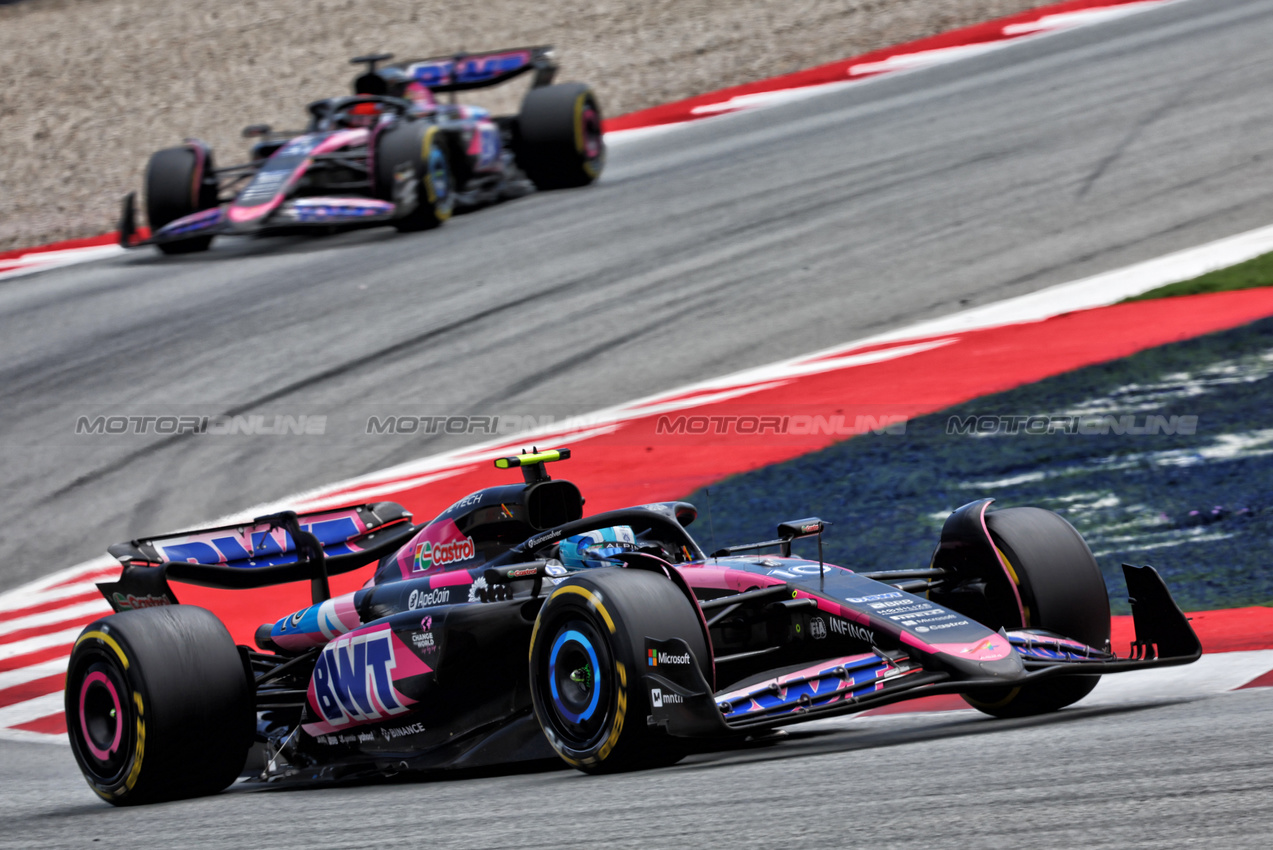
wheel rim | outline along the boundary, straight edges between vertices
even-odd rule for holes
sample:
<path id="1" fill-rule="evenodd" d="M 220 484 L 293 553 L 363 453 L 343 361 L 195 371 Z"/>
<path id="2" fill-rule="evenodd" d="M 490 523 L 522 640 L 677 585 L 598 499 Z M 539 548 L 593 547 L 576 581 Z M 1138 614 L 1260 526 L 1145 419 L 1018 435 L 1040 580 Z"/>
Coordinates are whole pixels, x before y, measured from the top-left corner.
<path id="1" fill-rule="evenodd" d="M 427 165 L 429 183 L 432 194 L 431 200 L 437 208 L 444 210 L 449 208 L 450 190 L 449 171 L 445 155 L 438 147 L 434 146 L 430 151 L 429 158 Z"/>
<path id="2" fill-rule="evenodd" d="M 132 715 L 129 690 L 120 672 L 111 663 L 95 660 L 90 663 L 73 694 L 77 716 L 68 724 L 72 739 L 86 769 L 105 785 L 119 778 L 129 763 L 132 752 Z"/>
<path id="3" fill-rule="evenodd" d="M 550 721 L 559 738 L 571 749 L 584 750 L 596 744 L 602 737 L 607 727 L 609 713 L 610 681 L 610 657 L 605 643 L 592 625 L 581 620 L 569 620 L 559 626 L 555 632 L 547 660 L 541 696 L 550 708 Z"/>
<path id="4" fill-rule="evenodd" d="M 594 162 L 601 157 L 602 143 L 602 131 L 600 117 L 597 110 L 589 103 L 582 112 L 581 119 L 583 127 L 584 155 L 589 162 Z"/>

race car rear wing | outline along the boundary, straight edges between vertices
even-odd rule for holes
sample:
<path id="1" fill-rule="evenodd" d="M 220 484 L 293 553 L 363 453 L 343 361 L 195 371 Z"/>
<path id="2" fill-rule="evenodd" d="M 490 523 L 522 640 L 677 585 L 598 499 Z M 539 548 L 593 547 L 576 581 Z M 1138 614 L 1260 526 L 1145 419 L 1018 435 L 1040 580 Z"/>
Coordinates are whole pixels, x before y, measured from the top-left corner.
<path id="1" fill-rule="evenodd" d="M 464 53 L 414 60 L 376 68 L 375 64 L 393 57 L 384 54 L 357 58 L 351 61 L 369 64 L 369 71 L 355 79 L 354 89 L 356 93 L 401 95 L 406 86 L 413 82 L 422 84 L 435 93 L 456 92 L 497 86 L 531 71 L 535 72 L 532 87 L 550 85 L 558 67 L 551 44 L 477 53 Z"/>
<path id="2" fill-rule="evenodd" d="M 197 530 L 131 541 L 111 546 L 107 551 L 125 566 L 119 582 L 97 585 L 116 611 L 152 605 L 176 604 L 177 600 L 168 585 L 169 578 L 186 583 L 225 589 L 248 589 L 299 581 L 310 581 L 315 605 L 330 596 L 327 577 L 355 570 L 395 552 L 416 532 L 411 513 L 396 503 L 384 502 L 299 514 L 289 511 L 258 517 L 248 524 Z"/>

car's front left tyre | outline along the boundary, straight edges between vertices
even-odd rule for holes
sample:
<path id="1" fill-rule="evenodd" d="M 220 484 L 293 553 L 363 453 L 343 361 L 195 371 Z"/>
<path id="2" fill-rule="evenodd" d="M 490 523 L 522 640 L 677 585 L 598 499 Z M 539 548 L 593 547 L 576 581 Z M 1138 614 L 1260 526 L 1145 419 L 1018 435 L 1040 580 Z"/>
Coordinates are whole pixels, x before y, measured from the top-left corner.
<path id="1" fill-rule="evenodd" d="M 649 726 L 646 719 L 651 713 L 650 696 L 642 684 L 647 638 L 662 641 L 677 637 L 685 641 L 700 664 L 711 661 L 696 610 L 679 588 L 664 576 L 643 570 L 605 568 L 575 574 L 556 587 L 539 612 L 530 646 L 530 685 L 535 714 L 551 746 L 569 764 L 587 773 L 606 773 L 672 764 L 685 755 L 680 742 Z"/>
<path id="2" fill-rule="evenodd" d="M 65 694 L 65 712 L 72 751 L 88 784 L 103 799 L 115 805 L 131 805 L 218 793 L 233 782 L 243 769 L 253 739 L 255 714 L 252 688 L 241 655 L 223 624 L 208 610 L 179 604 L 124 612 L 91 623 L 79 636 L 70 657 Z"/>
<path id="3" fill-rule="evenodd" d="M 198 212 L 215 208 L 218 204 L 218 191 L 215 179 L 207 179 L 215 170 L 211 149 L 199 144 L 191 144 L 165 149 L 153 154 L 149 160 L 145 179 L 147 219 L 153 234 L 171 222 Z M 208 249 L 213 242 L 213 236 L 200 236 L 176 241 L 159 243 L 156 247 L 164 254 L 175 255 L 200 252 Z"/>
<path id="4" fill-rule="evenodd" d="M 437 228 L 451 217 L 455 202 L 456 191 L 445 137 L 439 127 L 421 122 L 404 122 L 384 132 L 378 140 L 375 161 L 377 188 L 383 197 L 410 210 L 392 221 L 398 232 L 414 232 Z"/>
<path id="5" fill-rule="evenodd" d="M 985 525 L 1005 569 L 994 571 L 997 587 L 986 593 L 993 610 L 982 618 L 992 628 L 1043 630 L 1073 639 L 1099 650 L 1109 646 L 1111 627 L 1108 593 L 1099 566 L 1079 532 L 1059 514 L 1037 507 L 1015 507 L 985 513 Z M 1022 717 L 1055 711 L 1079 701 L 1094 689 L 1100 678 L 1099 674 L 1059 676 L 1022 686 L 981 691 L 963 696 L 970 706 L 995 717 Z M 933 594 L 935 601 L 943 601 L 938 594 Z"/>

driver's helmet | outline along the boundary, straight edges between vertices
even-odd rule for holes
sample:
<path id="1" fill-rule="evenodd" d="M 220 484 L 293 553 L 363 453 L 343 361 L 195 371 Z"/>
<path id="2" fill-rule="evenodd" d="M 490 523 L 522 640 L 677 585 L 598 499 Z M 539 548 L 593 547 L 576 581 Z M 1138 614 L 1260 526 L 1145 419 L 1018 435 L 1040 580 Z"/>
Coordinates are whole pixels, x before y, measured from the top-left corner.
<path id="1" fill-rule="evenodd" d="M 354 105 L 344 112 L 339 121 L 346 127 L 353 128 L 373 127 L 384 109 L 382 104 L 374 102 L 363 102 Z"/>
<path id="2" fill-rule="evenodd" d="M 623 525 L 599 529 L 565 538 L 558 546 L 558 558 L 567 569 L 573 570 L 615 566 L 618 562 L 607 560 L 618 553 L 636 551 L 638 547 L 635 534 L 630 526 Z"/>
<path id="3" fill-rule="evenodd" d="M 437 102 L 433 92 L 429 87 L 418 81 L 413 81 L 407 85 L 404 92 L 405 98 L 412 103 L 414 112 L 421 114 L 431 114 L 437 111 Z"/>

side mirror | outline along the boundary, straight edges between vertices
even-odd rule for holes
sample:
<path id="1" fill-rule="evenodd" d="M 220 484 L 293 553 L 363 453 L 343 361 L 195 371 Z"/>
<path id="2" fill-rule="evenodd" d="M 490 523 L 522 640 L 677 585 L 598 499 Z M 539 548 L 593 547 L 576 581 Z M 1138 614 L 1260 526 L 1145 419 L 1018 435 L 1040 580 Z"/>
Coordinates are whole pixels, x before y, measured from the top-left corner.
<path id="1" fill-rule="evenodd" d="M 255 138 L 269 135 L 271 131 L 271 127 L 266 124 L 256 124 L 247 126 L 242 130 L 242 138 Z"/>

